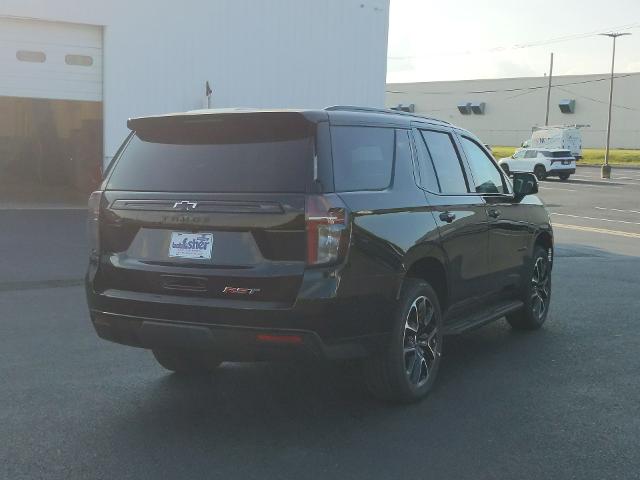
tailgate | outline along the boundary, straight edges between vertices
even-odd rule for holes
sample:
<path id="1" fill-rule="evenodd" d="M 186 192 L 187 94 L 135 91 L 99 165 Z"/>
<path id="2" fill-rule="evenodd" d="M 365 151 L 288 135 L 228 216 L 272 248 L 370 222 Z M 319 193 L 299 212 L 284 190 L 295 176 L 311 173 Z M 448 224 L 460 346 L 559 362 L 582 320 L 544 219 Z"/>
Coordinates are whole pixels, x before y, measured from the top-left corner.
<path id="1" fill-rule="evenodd" d="M 295 300 L 305 268 L 305 242 L 304 195 L 261 194 L 257 195 L 203 194 L 156 194 L 129 192 L 105 192 L 107 207 L 102 216 L 101 228 L 102 262 L 96 285 L 101 289 L 113 289 L 152 293 L 275 302 L 289 305 Z M 191 245 L 201 248 L 193 255 L 179 247 Z M 188 205 L 189 210 L 182 210 L 182 205 Z"/>

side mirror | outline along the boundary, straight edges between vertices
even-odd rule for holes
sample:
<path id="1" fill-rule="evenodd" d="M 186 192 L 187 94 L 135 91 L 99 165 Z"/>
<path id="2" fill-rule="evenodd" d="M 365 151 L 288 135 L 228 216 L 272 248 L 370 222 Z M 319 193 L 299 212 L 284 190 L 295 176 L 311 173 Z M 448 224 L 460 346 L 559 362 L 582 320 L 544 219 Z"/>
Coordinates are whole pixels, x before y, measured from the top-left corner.
<path id="1" fill-rule="evenodd" d="M 513 186 L 515 198 L 519 200 L 523 198 L 528 195 L 538 193 L 538 185 L 536 177 L 530 173 L 513 173 Z"/>

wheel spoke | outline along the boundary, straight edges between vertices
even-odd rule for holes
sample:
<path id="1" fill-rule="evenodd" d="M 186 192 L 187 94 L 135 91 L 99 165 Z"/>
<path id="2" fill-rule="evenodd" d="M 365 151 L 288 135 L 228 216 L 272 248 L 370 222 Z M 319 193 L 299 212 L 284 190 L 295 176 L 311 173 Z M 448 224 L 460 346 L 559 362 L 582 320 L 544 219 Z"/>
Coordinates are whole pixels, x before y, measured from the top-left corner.
<path id="1" fill-rule="evenodd" d="M 540 297 L 544 300 L 546 300 L 548 297 L 549 296 L 548 287 L 545 283 L 539 290 Z"/>
<path id="2" fill-rule="evenodd" d="M 434 310 L 432 306 L 429 306 L 426 310 L 426 314 L 424 320 L 424 326 L 427 327 L 430 325 L 434 317 Z"/>
<path id="3" fill-rule="evenodd" d="M 534 305 L 534 313 L 536 313 L 537 318 L 541 318 L 543 313 L 544 303 L 541 297 L 537 295 L 536 300 L 536 301 Z"/>
<path id="4" fill-rule="evenodd" d="M 419 328 L 425 324 L 425 320 L 427 315 L 427 310 L 426 299 L 422 298 L 422 299 L 417 300 L 416 306 L 417 312 L 417 316 L 418 328 Z"/>
<path id="5" fill-rule="evenodd" d="M 411 308 L 407 317 L 405 328 L 417 334 L 419 328 L 418 319 L 418 312 L 415 303 Z"/>
<path id="6" fill-rule="evenodd" d="M 542 282 L 546 281 L 547 275 L 547 266 L 548 268 L 546 261 L 540 257 L 539 261 L 541 266 L 540 278 L 541 282 Z"/>
<path id="7" fill-rule="evenodd" d="M 437 348 L 437 329 L 435 329 L 429 337 L 427 345 L 429 351 L 434 360 L 436 359 L 438 355 Z"/>
<path id="8" fill-rule="evenodd" d="M 422 366 L 421 368 L 422 362 L 422 358 L 416 349 L 416 354 L 414 357 L 409 374 L 409 377 L 412 383 L 416 384 L 419 382 Z"/>
<path id="9" fill-rule="evenodd" d="M 423 356 L 421 359 L 419 380 L 422 380 L 423 378 L 422 372 L 424 371 L 424 378 L 425 380 L 428 376 L 429 372 L 429 367 L 427 362 L 425 358 Z"/>

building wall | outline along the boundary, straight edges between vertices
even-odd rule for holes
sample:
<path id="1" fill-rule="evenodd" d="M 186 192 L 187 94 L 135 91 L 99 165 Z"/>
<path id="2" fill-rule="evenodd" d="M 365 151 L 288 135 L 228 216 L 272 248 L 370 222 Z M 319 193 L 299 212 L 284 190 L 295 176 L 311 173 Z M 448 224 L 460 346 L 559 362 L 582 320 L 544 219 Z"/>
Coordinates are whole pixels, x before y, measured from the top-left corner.
<path id="1" fill-rule="evenodd" d="M 189 0 L 177 3 L 166 0 L 55 0 L 4 0 L 0 6 L 0 16 L 32 18 L 51 21 L 98 25 L 103 27 L 103 55 L 104 149 L 107 159 L 113 155 L 127 132 L 126 119 L 130 117 L 200 108 L 205 107 L 204 86 L 208 79 L 213 89 L 212 107 L 322 107 L 333 104 L 384 105 L 389 0 Z"/>
<path id="2" fill-rule="evenodd" d="M 533 126 L 544 125 L 548 79 L 544 77 L 393 84 L 387 84 L 386 105 L 391 106 L 414 103 L 416 112 L 446 120 L 474 132 L 486 143 L 493 145 L 517 146 L 529 137 Z M 609 90 L 609 74 L 553 77 L 549 124 L 589 124 L 582 130 L 583 144 L 586 148 L 605 148 Z M 614 104 L 612 122 L 611 146 L 618 148 L 640 148 L 640 73 L 622 74 L 614 82 Z M 485 115 L 462 115 L 457 108 L 458 103 L 486 102 Z M 575 114 L 562 114 L 557 104 L 563 99 L 576 99 Z"/>

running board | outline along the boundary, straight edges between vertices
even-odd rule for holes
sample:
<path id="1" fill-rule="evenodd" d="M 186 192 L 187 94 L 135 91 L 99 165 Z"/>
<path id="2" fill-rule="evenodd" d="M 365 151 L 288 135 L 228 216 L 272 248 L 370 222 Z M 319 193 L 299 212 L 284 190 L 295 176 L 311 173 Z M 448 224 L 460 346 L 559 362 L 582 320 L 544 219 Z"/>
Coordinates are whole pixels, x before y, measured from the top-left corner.
<path id="1" fill-rule="evenodd" d="M 486 324 L 496 320 L 523 307 L 523 302 L 518 300 L 497 304 L 486 310 L 481 311 L 470 317 L 466 317 L 458 320 L 455 320 L 451 323 L 445 323 L 443 330 L 443 335 L 451 335 L 458 334 L 481 327 Z"/>

